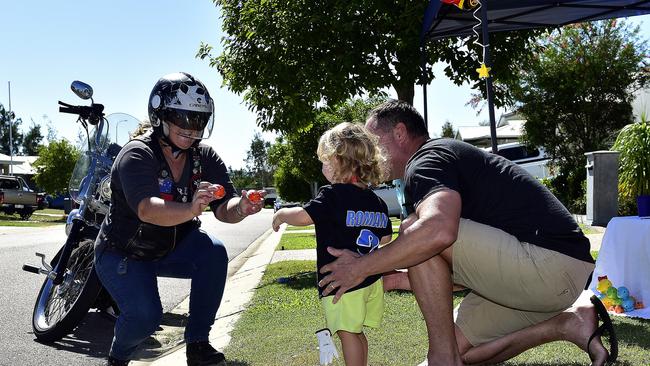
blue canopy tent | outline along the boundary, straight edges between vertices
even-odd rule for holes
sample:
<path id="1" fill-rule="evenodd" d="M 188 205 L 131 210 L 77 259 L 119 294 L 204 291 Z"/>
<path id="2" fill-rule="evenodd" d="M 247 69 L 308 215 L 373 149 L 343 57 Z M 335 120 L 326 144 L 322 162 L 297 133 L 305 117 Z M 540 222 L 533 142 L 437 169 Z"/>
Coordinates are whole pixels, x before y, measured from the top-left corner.
<path id="1" fill-rule="evenodd" d="M 483 47 L 483 61 L 487 69 L 491 67 L 489 43 L 489 32 L 498 32 L 537 28 L 558 27 L 574 23 L 639 15 L 650 14 L 650 0 L 616 0 L 612 1 L 592 0 L 552 1 L 546 0 L 480 0 L 480 9 L 475 15 L 481 19 L 480 28 Z M 420 40 L 423 51 L 426 40 L 439 39 L 449 37 L 466 36 L 474 34 L 473 28 L 479 24 L 478 20 L 473 16 L 476 9 L 462 10 L 456 6 L 444 3 L 440 0 L 431 0 L 425 13 Z M 489 74 L 486 78 L 486 92 L 489 112 L 492 147 L 493 152 L 497 152 L 492 79 Z M 425 122 L 428 118 L 426 98 L 426 81 L 423 85 Z"/>

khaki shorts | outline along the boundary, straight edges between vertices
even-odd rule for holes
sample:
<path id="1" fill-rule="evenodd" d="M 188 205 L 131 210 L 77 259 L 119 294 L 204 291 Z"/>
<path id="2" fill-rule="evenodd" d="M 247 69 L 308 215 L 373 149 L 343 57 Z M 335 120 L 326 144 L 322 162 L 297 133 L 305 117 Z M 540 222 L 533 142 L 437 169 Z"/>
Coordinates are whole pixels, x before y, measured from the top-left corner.
<path id="1" fill-rule="evenodd" d="M 496 228 L 461 218 L 457 240 L 453 246 L 453 282 L 472 290 L 455 310 L 454 315 L 456 324 L 472 345 L 476 346 L 546 320 L 560 313 L 570 307 L 580 295 L 590 274 L 594 268 L 594 264 L 582 261 L 557 252 L 519 241 L 516 237 Z"/>
<path id="2" fill-rule="evenodd" d="M 326 318 L 327 326 L 333 335 L 340 330 L 346 331 L 352 333 L 361 333 L 364 326 L 374 328 L 378 328 L 382 322 L 384 309 L 384 300 L 383 281 L 381 278 L 372 284 L 366 287 L 350 292 L 344 294 L 335 305 L 332 302 L 334 296 L 330 296 L 322 297 L 321 300 Z"/>

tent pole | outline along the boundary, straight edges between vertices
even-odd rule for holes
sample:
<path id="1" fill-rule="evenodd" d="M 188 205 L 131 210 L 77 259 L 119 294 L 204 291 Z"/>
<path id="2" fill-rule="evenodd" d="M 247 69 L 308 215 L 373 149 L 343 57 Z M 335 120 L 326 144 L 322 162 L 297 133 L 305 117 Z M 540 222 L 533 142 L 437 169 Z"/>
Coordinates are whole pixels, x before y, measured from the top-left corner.
<path id="1" fill-rule="evenodd" d="M 427 95 L 427 91 L 426 68 L 426 56 L 425 52 L 426 52 L 425 46 L 422 41 L 420 53 L 421 59 L 422 88 L 423 92 L 423 103 L 424 119 L 425 127 L 428 131 L 428 118 Z"/>
<path id="2" fill-rule="evenodd" d="M 423 103 L 424 119 L 425 127 L 428 131 L 428 117 L 427 98 L 427 87 L 426 82 L 422 84 L 423 94 Z"/>
<path id="3" fill-rule="evenodd" d="M 492 75 L 490 73 L 486 80 L 486 92 L 488 103 L 488 107 L 490 122 L 490 131 L 492 152 L 496 154 L 497 152 L 497 145 L 496 126 L 494 108 L 493 83 Z M 488 68 L 492 67 L 490 52 L 488 27 L 487 4 L 487 0 L 481 0 L 481 19 L 482 31 L 483 57 L 483 61 Z"/>

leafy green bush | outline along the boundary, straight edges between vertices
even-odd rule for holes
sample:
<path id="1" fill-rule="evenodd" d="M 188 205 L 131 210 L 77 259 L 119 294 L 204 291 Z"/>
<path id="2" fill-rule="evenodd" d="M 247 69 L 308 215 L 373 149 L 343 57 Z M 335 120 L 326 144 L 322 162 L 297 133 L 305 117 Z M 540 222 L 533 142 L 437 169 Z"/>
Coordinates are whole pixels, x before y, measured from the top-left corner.
<path id="1" fill-rule="evenodd" d="M 644 195 L 650 195 L 650 124 L 647 119 L 645 114 L 643 114 L 640 121 L 626 126 L 620 132 L 611 150 L 620 151 L 619 178 L 619 191 L 624 198 L 633 199 L 637 196 Z"/>
<path id="2" fill-rule="evenodd" d="M 618 207 L 617 214 L 620 216 L 633 216 L 637 215 L 637 204 L 636 199 L 629 198 L 620 193 L 620 189 L 619 187 Z"/>
<path id="3" fill-rule="evenodd" d="M 559 174 L 554 177 L 541 179 L 540 181 L 571 213 L 580 214 L 585 214 L 586 210 L 586 178 L 577 174 L 566 175 L 564 174 Z"/>

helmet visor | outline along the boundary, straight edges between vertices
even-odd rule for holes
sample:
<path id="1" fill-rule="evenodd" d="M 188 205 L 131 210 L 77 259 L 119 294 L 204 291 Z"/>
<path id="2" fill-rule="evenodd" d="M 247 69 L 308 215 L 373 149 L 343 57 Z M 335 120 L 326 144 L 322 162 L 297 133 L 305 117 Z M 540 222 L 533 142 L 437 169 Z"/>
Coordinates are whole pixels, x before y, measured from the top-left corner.
<path id="1" fill-rule="evenodd" d="M 213 127 L 214 120 L 213 117 L 213 113 L 200 112 L 168 108 L 163 113 L 162 120 L 172 124 L 184 130 L 190 130 L 183 136 L 195 139 L 206 139 L 210 137 Z"/>

